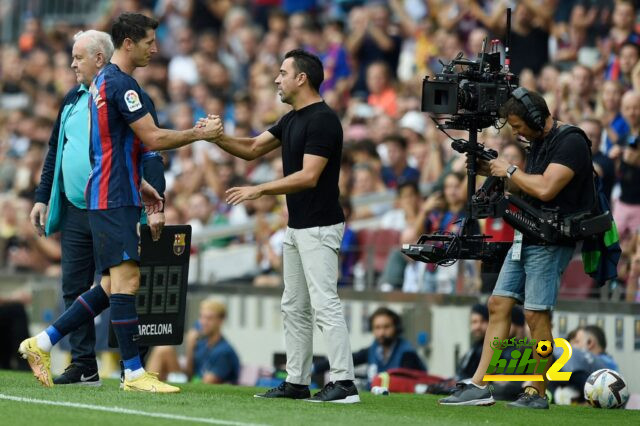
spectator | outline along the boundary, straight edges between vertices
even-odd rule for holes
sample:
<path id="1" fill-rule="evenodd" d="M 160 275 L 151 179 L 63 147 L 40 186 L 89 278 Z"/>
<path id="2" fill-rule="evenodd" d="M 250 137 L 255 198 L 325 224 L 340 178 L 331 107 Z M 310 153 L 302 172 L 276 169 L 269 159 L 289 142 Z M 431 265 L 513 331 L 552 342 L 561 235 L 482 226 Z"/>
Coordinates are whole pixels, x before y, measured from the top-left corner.
<path id="1" fill-rule="evenodd" d="M 598 325 L 588 325 L 583 327 L 578 328 L 571 343 L 573 348 L 574 347 L 580 348 L 589 352 L 596 356 L 604 363 L 605 367 L 619 372 L 619 367 L 611 355 L 606 352 L 607 343 L 604 331 Z"/>
<path id="2" fill-rule="evenodd" d="M 470 324 L 471 347 L 462 357 L 456 369 L 456 379 L 461 380 L 471 378 L 477 369 L 480 360 L 488 324 L 489 314 L 488 308 L 483 304 L 476 304 L 472 306 L 469 320 Z"/>
<path id="3" fill-rule="evenodd" d="M 398 66 L 401 42 L 400 36 L 396 34 L 396 30 L 390 30 L 390 15 L 385 3 L 372 3 L 364 7 L 357 7 L 350 10 L 349 19 L 350 34 L 346 41 L 346 46 L 358 65 L 357 79 L 353 88 L 354 93 L 368 93 L 365 74 L 371 64 L 380 61 L 387 65 L 390 79 L 394 76 Z"/>
<path id="4" fill-rule="evenodd" d="M 169 63 L 168 72 L 169 81 L 179 79 L 191 86 L 198 82 L 198 73 L 195 61 L 192 56 L 195 50 L 195 36 L 190 28 L 182 28 L 174 34 L 177 47 L 177 53 L 171 59 Z"/>
<path id="5" fill-rule="evenodd" d="M 380 227 L 383 229 L 394 229 L 398 231 L 404 231 L 409 224 L 413 223 L 417 219 L 417 215 L 419 211 L 421 199 L 417 181 L 409 179 L 401 179 L 396 188 L 396 195 L 395 208 L 385 213 L 381 218 Z"/>
<path id="6" fill-rule="evenodd" d="M 616 53 L 625 42 L 629 41 L 636 44 L 640 43 L 640 36 L 635 29 L 635 21 L 636 11 L 633 2 L 628 0 L 616 0 L 612 16 L 612 26 L 609 32 L 609 38 L 605 42 L 604 52 L 611 52 Z"/>
<path id="7" fill-rule="evenodd" d="M 347 51 L 341 44 L 334 41 L 327 37 L 320 25 L 315 22 L 309 22 L 303 30 L 302 38 L 304 42 L 305 49 L 317 55 L 322 62 L 325 75 L 324 80 L 320 87 L 320 92 L 323 96 L 328 90 L 334 91 L 341 96 L 345 94 L 348 87 L 348 83 L 347 79 L 351 76 L 351 70 Z"/>
<path id="8" fill-rule="evenodd" d="M 187 334 L 185 346 L 185 362 L 180 362 L 174 346 L 160 346 L 153 348 L 146 366 L 151 371 L 158 372 L 158 376 L 161 380 L 165 381 L 170 373 L 180 372 L 184 374 L 192 381 L 201 381 L 208 384 L 215 384 L 224 383 L 237 384 L 240 371 L 240 364 L 239 359 L 235 351 L 222 334 L 222 327 L 226 318 L 227 312 L 225 305 L 214 299 L 206 299 L 200 303 L 200 309 L 199 318 L 195 325 Z"/>
<path id="9" fill-rule="evenodd" d="M 591 145 L 592 159 L 595 169 L 602 181 L 603 190 L 610 203 L 612 189 L 615 182 L 615 164 L 609 157 L 602 153 L 600 149 L 602 136 L 602 126 L 599 120 L 592 118 L 588 118 L 581 121 L 578 126 L 582 129 L 591 141 Z"/>
<path id="10" fill-rule="evenodd" d="M 600 144 L 600 149 L 604 154 L 608 155 L 609 151 L 613 145 L 617 143 L 621 135 L 628 133 L 629 127 L 622 115 L 620 111 L 623 89 L 619 82 L 613 81 L 607 81 L 603 83 L 600 94 L 600 102 L 597 108 L 597 115 L 600 119 L 601 123 L 604 128 L 605 134 L 604 144 Z"/>
<path id="11" fill-rule="evenodd" d="M 437 268 L 437 265 L 411 261 L 403 256 L 397 255 L 399 251 L 393 253 L 388 259 L 380 281 L 382 285 L 388 285 L 394 286 L 400 283 L 404 292 L 429 292 L 451 294 L 456 292 L 459 275 L 466 286 L 470 280 L 475 282 L 475 272 L 471 263 L 462 261 L 456 268 Z M 460 229 L 460 223 L 465 214 L 464 210 L 465 202 L 464 184 L 465 176 L 457 173 L 448 173 L 445 178 L 444 193 L 438 192 L 432 193 L 423 203 L 415 220 L 402 235 L 402 242 L 415 242 L 422 234 L 439 233 L 458 233 Z"/>
<path id="12" fill-rule="evenodd" d="M 407 140 L 401 135 L 396 134 L 387 136 L 383 141 L 385 145 L 388 158 L 388 165 L 383 167 L 381 171 L 382 178 L 387 188 L 396 188 L 399 180 L 409 180 L 418 181 L 420 177 L 419 171 L 407 164 Z"/>
<path id="13" fill-rule="evenodd" d="M 366 72 L 366 83 L 369 94 L 368 99 L 368 104 L 383 113 L 395 119 L 398 111 L 397 95 L 391 84 L 390 72 L 387 64 L 380 61 L 369 65 Z"/>
<path id="14" fill-rule="evenodd" d="M 571 372 L 570 380 L 566 382 L 549 382 L 549 390 L 555 394 L 558 388 L 569 388 L 573 390 L 574 397 L 572 402 L 578 403 L 584 401 L 584 386 L 588 378 L 593 372 L 606 367 L 604 363 L 590 352 L 582 348 L 576 339 L 577 329 L 570 332 L 566 339 L 572 347 L 572 356 L 562 368 L 560 371 L 567 372 Z M 553 358 L 557 359 L 562 355 L 563 349 L 559 347 L 555 347 L 553 353 Z"/>
<path id="15" fill-rule="evenodd" d="M 617 145 L 611 149 L 609 156 L 619 162 L 620 184 L 621 190 L 620 197 L 614 204 L 613 211 L 615 220 L 621 240 L 632 237 L 640 227 L 640 185 L 640 149 L 638 149 L 638 138 L 640 134 L 640 92 L 631 91 L 624 94 L 622 99 L 621 110 L 622 114 L 630 128 L 629 132 L 620 138 Z"/>
<path id="16" fill-rule="evenodd" d="M 593 97 L 593 74 L 590 68 L 582 65 L 575 65 L 571 71 L 571 79 L 568 103 L 568 107 L 571 119 L 571 122 L 576 122 L 594 114 L 595 104 Z"/>
<path id="17" fill-rule="evenodd" d="M 618 55 L 608 66 L 605 72 L 605 78 L 608 80 L 617 81 L 626 89 L 630 89 L 632 86 L 632 71 L 635 65 L 637 64 L 640 57 L 640 46 L 634 42 L 628 41 L 622 44 Z"/>
<path id="18" fill-rule="evenodd" d="M 403 368 L 421 371 L 427 371 L 426 367 L 409 341 L 402 337 L 402 321 L 399 315 L 391 309 L 384 307 L 379 307 L 369 318 L 369 327 L 374 337 L 374 342 L 368 347 L 353 353 L 354 366 L 367 364 L 367 375 L 369 382 L 378 374 L 394 368 Z M 313 367 L 314 373 L 324 372 L 329 370 L 329 362 L 325 360 L 314 363 Z"/>
<path id="19" fill-rule="evenodd" d="M 514 11 L 510 50 L 511 54 L 511 71 L 518 76 L 522 70 L 529 69 L 537 75 L 549 60 L 548 47 L 550 16 L 544 15 L 547 11 L 540 7 L 533 8 L 530 1 L 525 1 L 517 4 Z M 536 19 L 537 16 L 543 15 L 543 19 Z"/>

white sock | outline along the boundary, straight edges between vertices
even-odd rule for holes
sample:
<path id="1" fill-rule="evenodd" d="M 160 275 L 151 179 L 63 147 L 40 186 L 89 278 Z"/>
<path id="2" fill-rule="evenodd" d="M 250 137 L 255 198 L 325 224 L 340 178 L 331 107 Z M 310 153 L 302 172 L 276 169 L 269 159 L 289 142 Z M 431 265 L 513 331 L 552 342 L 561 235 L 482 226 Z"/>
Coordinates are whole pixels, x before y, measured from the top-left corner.
<path id="1" fill-rule="evenodd" d="M 53 346 L 50 339 L 48 333 L 47 335 L 46 331 L 42 331 L 42 332 L 35 336 L 37 343 L 38 347 L 42 350 L 46 352 L 50 352 Z"/>
<path id="2" fill-rule="evenodd" d="M 128 380 L 133 380 L 143 375 L 145 372 L 144 367 L 143 369 L 142 367 L 135 370 L 125 369 L 125 379 Z"/>
<path id="3" fill-rule="evenodd" d="M 462 380 L 463 383 L 470 384 L 480 389 L 484 389 L 488 386 L 486 384 L 483 386 L 478 385 L 473 382 L 471 378 L 467 379 Z"/>

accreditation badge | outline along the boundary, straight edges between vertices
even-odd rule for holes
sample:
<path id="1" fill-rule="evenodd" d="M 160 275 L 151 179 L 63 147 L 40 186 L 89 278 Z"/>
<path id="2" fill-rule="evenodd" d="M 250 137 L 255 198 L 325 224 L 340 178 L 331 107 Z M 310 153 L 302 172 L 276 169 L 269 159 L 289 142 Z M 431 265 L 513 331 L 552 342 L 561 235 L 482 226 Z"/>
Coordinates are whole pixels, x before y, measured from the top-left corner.
<path id="1" fill-rule="evenodd" d="M 512 247 L 511 260 L 518 261 L 522 260 L 521 259 L 521 255 L 523 239 L 523 235 L 520 231 L 516 230 L 514 230 L 514 236 L 513 243 Z"/>

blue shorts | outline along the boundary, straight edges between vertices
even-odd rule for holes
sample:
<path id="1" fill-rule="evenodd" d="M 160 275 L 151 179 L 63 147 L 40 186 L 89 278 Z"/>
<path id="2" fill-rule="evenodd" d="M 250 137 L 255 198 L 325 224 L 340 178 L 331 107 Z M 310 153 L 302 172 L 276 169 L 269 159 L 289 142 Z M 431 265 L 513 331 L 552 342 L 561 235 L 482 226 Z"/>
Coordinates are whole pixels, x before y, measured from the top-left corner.
<path id="1" fill-rule="evenodd" d="M 526 310 L 541 311 L 552 310 L 555 306 L 562 275 L 573 255 L 575 248 L 566 246 L 551 246 L 529 245 L 522 245 L 521 260 L 515 261 L 511 259 L 513 247 L 508 251 L 502 267 L 494 290 L 493 295 L 513 298 L 523 304 Z"/>
<path id="2" fill-rule="evenodd" d="M 88 218 L 93 240 L 93 249 L 96 272 L 108 275 L 110 268 L 118 265 L 127 260 L 132 260 L 139 263 L 140 259 L 140 239 L 138 231 L 138 225 L 142 210 L 138 207 L 129 206 L 103 210 L 88 210 Z"/>

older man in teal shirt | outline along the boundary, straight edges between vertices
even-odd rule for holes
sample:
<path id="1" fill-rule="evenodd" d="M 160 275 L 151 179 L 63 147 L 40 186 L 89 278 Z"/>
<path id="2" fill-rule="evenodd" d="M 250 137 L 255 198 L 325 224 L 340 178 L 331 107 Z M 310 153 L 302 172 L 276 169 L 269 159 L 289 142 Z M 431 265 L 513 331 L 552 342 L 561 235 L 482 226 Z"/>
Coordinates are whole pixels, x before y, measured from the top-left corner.
<path id="1" fill-rule="evenodd" d="M 108 63 L 115 48 L 108 33 L 90 30 L 76 34 L 72 53 L 74 58 L 71 67 L 76 73 L 78 84 L 64 98 L 49 144 L 50 148 L 43 167 L 40 184 L 36 192 L 36 202 L 31 213 L 31 221 L 41 235 L 50 235 L 61 230 L 62 262 L 62 279 L 63 297 L 67 308 L 93 284 L 95 272 L 92 238 L 87 216 L 84 192 L 91 169 L 89 155 L 89 97 L 88 87 L 99 70 Z M 96 386 L 101 384 L 98 374 L 95 353 L 95 328 L 92 322 L 80 327 L 69 335 L 72 357 L 72 362 L 61 376 L 53 380 L 55 384 L 78 384 Z M 143 191 L 160 199 L 165 187 L 162 159 L 158 154 L 152 152 L 143 159 L 143 174 L 150 184 L 143 183 Z M 158 237 L 164 223 L 164 216 L 161 211 L 148 216 L 154 238 Z M 143 100 L 155 117 L 153 104 L 148 96 L 143 96 Z"/>

